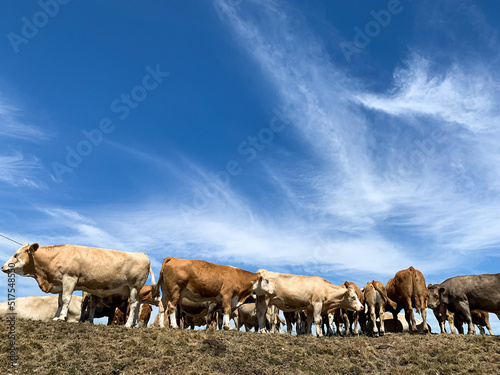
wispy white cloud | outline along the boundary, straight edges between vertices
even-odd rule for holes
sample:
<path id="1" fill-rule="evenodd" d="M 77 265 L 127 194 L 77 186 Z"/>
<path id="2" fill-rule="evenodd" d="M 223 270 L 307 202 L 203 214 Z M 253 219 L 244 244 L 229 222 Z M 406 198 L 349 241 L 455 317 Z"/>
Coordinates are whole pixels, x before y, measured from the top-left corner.
<path id="1" fill-rule="evenodd" d="M 20 120 L 20 116 L 22 112 L 20 108 L 10 103 L 0 95 L 0 137 L 23 140 L 25 140 L 36 143 L 49 138 L 49 135 L 38 127 Z"/>
<path id="2" fill-rule="evenodd" d="M 498 88 L 494 71 L 476 64 L 472 68 L 455 64 L 437 74 L 430 68 L 431 62 L 414 56 L 407 61 L 407 66 L 394 72 L 394 87 L 387 93 L 369 93 L 356 78 L 350 77 L 330 60 L 321 45 L 291 9 L 278 6 L 248 1 L 238 7 L 227 6 L 226 16 L 234 37 L 262 69 L 274 85 L 295 126 L 312 149 L 308 168 L 294 168 L 297 160 L 266 162 L 266 174 L 304 218 L 315 218 L 314 225 L 305 225 L 323 241 L 331 235 L 342 235 L 344 240 L 333 242 L 338 249 L 355 249 L 356 259 L 377 259 L 377 240 L 387 249 L 395 249 L 394 256 L 400 260 L 399 264 L 417 262 L 433 271 L 451 264 L 423 262 L 423 255 L 429 259 L 454 250 L 467 251 L 498 247 L 500 238 L 494 228 L 500 224 L 498 214 L 498 167 L 493 165 L 492 160 L 498 160 L 497 142 L 490 138 L 498 132 Z M 367 115 L 357 104 L 382 112 L 382 116 Z M 405 234 L 409 238 L 415 236 L 426 242 L 426 249 L 410 240 L 404 241 Z M 467 256 L 456 256 L 454 266 L 467 262 Z M 249 16 L 253 11 L 259 13 L 259 22 Z M 342 262 L 338 257 L 334 261 L 341 266 Z"/>
<path id="3" fill-rule="evenodd" d="M 4 155 L 0 155 L 0 181 L 15 187 L 27 187 L 31 188 L 42 189 L 46 187 L 43 182 L 39 182 L 36 178 L 36 171 L 41 168 L 41 163 L 39 159 L 35 157 L 26 157 L 20 152 L 13 152 L 10 154 Z"/>
<path id="4" fill-rule="evenodd" d="M 500 86 L 490 71 L 479 69 L 469 72 L 465 72 L 457 65 L 451 67 L 445 72 L 440 75 L 432 72 L 430 61 L 415 55 L 406 64 L 405 68 L 398 68 L 395 72 L 392 92 L 388 94 L 360 94 L 355 98 L 367 107 L 397 116 L 413 114 L 418 115 L 426 115 L 436 117 L 444 121 L 458 124 L 475 133 L 480 132 L 499 132 L 500 116 L 497 103 L 500 96 Z"/>
<path id="5" fill-rule="evenodd" d="M 15 140 L 21 142 L 25 142 L 38 143 L 49 138 L 48 135 L 37 127 L 23 122 L 19 120 L 20 109 L 9 102 L 0 96 L 0 145 L 2 146 L 0 152 L 0 181 L 15 187 L 26 187 L 40 189 L 45 189 L 46 185 L 38 179 L 38 173 L 42 168 L 42 164 L 39 158 L 23 151 L 21 148 L 10 145 L 9 142 Z"/>

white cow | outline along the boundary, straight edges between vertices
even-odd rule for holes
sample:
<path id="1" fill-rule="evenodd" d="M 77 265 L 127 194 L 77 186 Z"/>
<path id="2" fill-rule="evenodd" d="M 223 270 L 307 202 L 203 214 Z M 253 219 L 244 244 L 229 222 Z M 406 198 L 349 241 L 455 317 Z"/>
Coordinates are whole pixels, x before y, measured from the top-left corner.
<path id="1" fill-rule="evenodd" d="M 316 326 L 316 333 L 318 337 L 323 336 L 320 329 L 322 315 L 327 313 L 333 309 L 338 308 L 357 311 L 362 311 L 364 307 L 360 302 L 355 291 L 352 287 L 347 288 L 337 286 L 322 278 L 315 276 L 303 276 L 277 273 L 268 271 L 262 269 L 257 272 L 258 276 L 257 280 L 254 284 L 254 292 L 258 295 L 259 301 L 258 305 L 259 325 L 262 332 L 265 325 L 265 314 L 267 310 L 267 305 L 274 305 L 284 312 L 307 311 L 307 333 L 311 333 L 311 327 L 313 318 Z M 268 301 L 264 296 L 268 296 Z"/>
<path id="2" fill-rule="evenodd" d="M 37 242 L 31 245 L 26 244 L 16 251 L 12 257 L 2 266 L 2 271 L 6 273 L 13 272 L 22 276 L 29 276 L 35 278 L 41 290 L 47 293 L 59 294 L 58 309 L 53 320 L 66 320 L 73 290 L 82 290 L 100 297 L 107 297 L 113 295 L 119 295 L 130 298 L 130 314 L 125 325 L 127 327 L 135 326 L 138 319 L 140 306 L 139 292 L 144 285 L 150 272 L 154 289 L 156 285 L 147 255 L 143 253 L 133 253 L 73 245 L 41 246 Z"/>
<path id="3" fill-rule="evenodd" d="M 8 302 L 4 302 L 0 303 L 0 318 L 6 318 L 8 313 L 15 313 L 16 319 L 33 320 L 38 320 L 47 322 L 53 319 L 58 309 L 58 296 L 31 296 L 29 297 L 22 297 L 18 298 L 13 301 L 10 301 L 11 305 L 9 306 Z M 80 318 L 80 314 L 82 299 L 80 296 L 73 296 L 69 307 L 67 319 L 68 322 L 78 322 Z M 13 306 L 14 310 L 8 309 Z"/>

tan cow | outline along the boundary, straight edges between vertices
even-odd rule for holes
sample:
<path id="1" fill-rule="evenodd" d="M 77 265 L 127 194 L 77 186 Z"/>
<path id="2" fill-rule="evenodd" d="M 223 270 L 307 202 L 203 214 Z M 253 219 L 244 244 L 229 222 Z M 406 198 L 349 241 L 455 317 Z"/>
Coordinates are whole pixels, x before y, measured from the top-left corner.
<path id="1" fill-rule="evenodd" d="M 337 327 L 337 331 L 340 335 L 340 319 L 342 319 L 344 323 L 345 327 L 345 334 L 349 333 L 353 335 L 359 335 L 358 322 L 361 324 L 362 329 L 364 329 L 366 318 L 365 319 L 364 308 L 361 312 L 353 311 L 348 311 L 344 309 L 335 309 L 334 314 L 334 319 Z M 365 301 L 363 293 L 359 287 L 353 282 L 345 281 L 341 286 L 347 289 L 349 287 L 355 290 L 357 296 L 360 302 L 364 306 Z"/>
<path id="2" fill-rule="evenodd" d="M 16 313 L 16 319 L 37 320 L 48 322 L 48 321 L 52 321 L 58 309 L 58 296 L 31 296 L 29 297 L 22 297 L 18 298 L 13 301 L 10 301 L 11 305 L 9 306 L 7 301 L 0 303 L 0 318 L 7 318 L 9 313 Z M 74 295 L 68 308 L 67 322 L 78 322 L 80 317 L 80 310 L 82 301 L 82 297 Z M 14 306 L 14 310 L 9 309 L 10 306 Z"/>
<path id="3" fill-rule="evenodd" d="M 167 257 L 163 262 L 160 273 L 158 283 L 162 291 L 162 304 L 168 307 L 172 328 L 178 328 L 176 317 L 176 306 L 181 298 L 185 297 L 193 301 L 214 301 L 222 303 L 224 314 L 224 329 L 231 329 L 230 318 L 232 307 L 237 308 L 252 293 L 253 285 L 257 278 L 257 274 L 230 266 L 214 264 L 200 260 L 190 260 Z M 160 326 L 164 326 L 162 316 L 160 314 Z"/>
<path id="4" fill-rule="evenodd" d="M 379 320 L 380 322 L 380 330 L 377 326 L 376 322 L 385 312 L 385 307 L 388 303 L 393 309 L 397 309 L 397 304 L 387 297 L 385 286 L 380 281 L 373 281 L 366 284 L 366 286 L 362 290 L 364 294 L 366 304 L 368 308 L 368 313 L 370 316 L 372 327 L 372 335 L 377 336 L 383 336 L 385 333 L 384 319 Z"/>
<path id="5" fill-rule="evenodd" d="M 53 320 L 66 320 L 73 290 L 82 290 L 101 297 L 119 295 L 130 298 L 131 312 L 125 327 L 131 327 L 136 324 L 139 312 L 139 302 L 138 295 L 140 290 L 144 285 L 150 272 L 154 284 L 154 278 L 147 255 L 143 253 L 132 253 L 74 245 L 40 246 L 37 242 L 31 245 L 26 244 L 16 251 L 12 257 L 2 266 L 2 271 L 7 273 L 12 271 L 22 276 L 29 276 L 35 278 L 41 290 L 47 293 L 59 294 L 58 309 Z"/>
<path id="6" fill-rule="evenodd" d="M 392 311 L 394 320 L 401 309 L 404 309 L 406 319 L 412 333 L 417 332 L 416 322 L 414 317 L 413 308 L 421 315 L 424 323 L 424 327 L 426 327 L 426 311 L 428 300 L 428 293 L 423 274 L 412 267 L 407 268 L 409 269 L 398 271 L 394 278 L 390 279 L 386 286 L 387 296 L 398 305 L 394 310 L 390 305 L 386 306 L 388 311 Z"/>
<path id="7" fill-rule="evenodd" d="M 316 333 L 318 337 L 322 336 L 321 329 L 321 316 L 331 310 L 337 308 L 343 308 L 351 310 L 360 311 L 364 308 L 357 296 L 355 290 L 351 287 L 346 289 L 335 285 L 324 279 L 316 276 L 303 276 L 277 273 L 268 271 L 262 269 L 257 271 L 258 277 L 254 290 L 257 295 L 260 303 L 258 308 L 259 316 L 259 324 L 261 331 L 265 325 L 265 313 L 268 305 L 274 305 L 284 312 L 300 311 L 304 309 L 307 311 L 307 333 L 311 333 L 311 326 L 314 319 L 316 327 Z M 264 302 L 267 294 L 269 302 Z"/>
<path id="8" fill-rule="evenodd" d="M 397 320 L 395 320 L 393 314 L 388 312 L 386 312 L 382 315 L 382 319 L 378 318 L 376 323 L 383 322 L 385 329 L 385 333 L 405 333 L 409 332 L 409 327 L 408 323 L 404 314 L 397 314 Z M 421 333 L 431 333 L 431 328 L 427 323 L 424 327 L 424 323 L 418 319 L 415 319 L 416 327 L 417 327 L 416 332 Z M 370 319 L 367 323 L 367 330 L 372 332 L 372 323 Z"/>
<path id="9" fill-rule="evenodd" d="M 259 330 L 259 326 L 257 310 L 257 302 L 258 301 L 254 300 L 250 302 L 246 302 L 235 310 L 233 319 L 238 330 L 240 330 L 242 326 L 245 326 L 245 330 L 248 332 L 253 328 L 256 332 Z M 266 314 L 266 328 L 272 333 L 280 333 L 280 325 L 285 322 L 279 317 L 279 312 L 276 306 L 268 306 Z"/>

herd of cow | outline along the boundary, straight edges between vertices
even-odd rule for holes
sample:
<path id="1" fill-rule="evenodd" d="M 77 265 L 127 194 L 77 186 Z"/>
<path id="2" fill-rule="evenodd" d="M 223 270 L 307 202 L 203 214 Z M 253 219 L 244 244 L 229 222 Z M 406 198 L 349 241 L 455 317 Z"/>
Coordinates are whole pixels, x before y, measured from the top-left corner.
<path id="1" fill-rule="evenodd" d="M 35 318 L 31 309 L 35 307 L 36 313 L 48 312 L 53 320 L 92 321 L 95 317 L 108 316 L 108 324 L 123 324 L 127 327 L 146 326 L 152 312 L 151 304 L 159 306 L 160 312 L 154 322 L 161 327 L 168 325 L 173 328 L 212 324 L 231 330 L 230 319 L 234 320 L 235 326 L 262 332 L 279 332 L 283 322 L 278 313 L 282 311 L 286 321 L 287 331 L 291 333 L 293 323 L 297 333 L 310 333 L 314 321 L 317 336 L 334 334 L 334 322 L 339 333 L 359 334 L 358 322 L 364 332 L 374 335 L 382 335 L 386 332 L 384 314 L 386 310 L 392 312 L 393 322 L 397 324 L 399 311 L 404 310 L 409 332 L 418 332 L 414 308 L 424 319 L 419 331 L 426 333 L 431 329 L 426 322 L 426 308 L 432 309 L 440 325 L 441 332 L 445 332 L 445 321 L 449 322 L 451 333 L 455 332 L 455 326 L 462 332 L 463 323 L 467 323 L 469 335 L 475 333 L 474 325 L 485 326 L 492 335 L 487 313 L 495 313 L 500 319 L 500 274 L 457 276 L 427 287 L 423 274 L 412 267 L 398 272 L 385 285 L 377 281 L 368 282 L 362 289 L 350 281 L 338 286 L 320 277 L 276 273 L 261 269 L 254 273 L 237 268 L 198 260 L 190 260 L 168 257 L 163 261 L 157 284 L 147 254 L 126 252 L 73 245 L 40 246 L 36 243 L 23 245 L 2 267 L 2 271 L 35 278 L 42 291 L 59 295 L 52 297 L 27 297 L 15 300 L 18 318 Z M 72 296 L 74 290 L 83 290 L 83 297 Z M 0 305 L 0 317 L 8 310 Z M 145 284 L 151 274 L 151 286 Z M 345 333 L 339 328 L 343 322 Z"/>

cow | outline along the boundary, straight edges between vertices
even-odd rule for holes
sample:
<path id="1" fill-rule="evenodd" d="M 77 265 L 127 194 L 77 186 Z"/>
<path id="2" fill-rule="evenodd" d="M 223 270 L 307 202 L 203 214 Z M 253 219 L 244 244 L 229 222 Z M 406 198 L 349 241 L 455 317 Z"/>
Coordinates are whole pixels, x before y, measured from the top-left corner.
<path id="1" fill-rule="evenodd" d="M 359 311 L 363 310 L 363 306 L 359 300 L 354 289 L 350 287 L 346 289 L 335 285 L 324 279 L 317 276 L 304 276 L 276 273 L 261 269 L 257 271 L 258 279 L 254 286 L 254 291 L 258 296 L 258 300 L 263 301 L 258 305 L 259 325 L 262 332 L 265 325 L 265 313 L 268 305 L 274 305 L 284 312 L 291 312 L 300 311 L 304 309 L 307 311 L 307 334 L 311 333 L 311 326 L 314 319 L 316 329 L 316 333 L 317 337 L 321 337 L 321 321 L 322 315 L 327 313 L 330 309 L 341 308 Z M 266 299 L 267 295 L 269 299 L 267 303 Z"/>
<path id="2" fill-rule="evenodd" d="M 334 312 L 334 317 L 338 333 L 340 334 L 340 319 L 342 319 L 344 323 L 345 327 L 345 334 L 349 333 L 353 335 L 359 335 L 358 322 L 364 331 L 366 319 L 364 311 L 356 312 L 358 311 L 349 311 L 342 309 L 336 309 Z M 359 300 L 364 307 L 365 302 L 363 293 L 359 287 L 355 283 L 351 282 L 345 281 L 341 286 L 347 289 L 350 287 L 354 289 Z"/>
<path id="3" fill-rule="evenodd" d="M 0 318 L 8 318 L 8 313 L 15 313 L 16 319 L 37 320 L 47 322 L 52 320 L 58 309 L 58 296 L 32 296 L 28 297 L 20 297 L 12 301 L 0 303 Z M 82 297 L 78 296 L 73 296 L 68 310 L 67 321 L 72 323 L 79 322 Z M 11 311 L 10 306 L 15 309 Z"/>
<path id="4" fill-rule="evenodd" d="M 191 260 L 166 257 L 162 264 L 158 282 L 162 292 L 162 304 L 168 308 L 172 328 L 178 328 L 176 317 L 176 306 L 181 298 L 186 297 L 195 302 L 212 301 L 222 303 L 224 316 L 224 329 L 230 330 L 230 315 L 232 311 L 232 307 L 237 308 L 251 294 L 258 275 L 235 267 L 215 264 L 200 260 Z M 163 313 L 160 317 L 160 326 L 164 327 Z"/>
<path id="5" fill-rule="evenodd" d="M 44 246 L 40 247 L 38 243 L 30 244 L 25 244 L 15 252 L 13 256 L 2 266 L 2 271 L 6 273 L 13 272 L 22 276 L 27 276 L 35 278 L 41 290 L 47 293 L 59 294 L 58 309 L 53 320 L 67 320 L 68 311 L 74 290 L 82 290 L 100 297 L 119 295 L 130 298 L 131 311 L 132 311 L 125 325 L 127 327 L 135 326 L 139 312 L 139 305 L 138 294 L 151 272 L 152 284 L 156 285 L 148 256 L 143 253 L 133 253 L 74 245 L 66 245 Z"/>
<path id="6" fill-rule="evenodd" d="M 139 328 L 146 327 L 150 319 L 152 311 L 152 306 L 149 304 L 142 304 L 139 316 Z"/>
<path id="7" fill-rule="evenodd" d="M 396 302 L 397 306 L 394 310 L 390 304 L 386 306 L 387 310 L 392 312 L 394 320 L 397 320 L 397 315 L 401 309 L 404 309 L 406 319 L 410 328 L 410 333 L 417 333 L 417 329 L 413 311 L 413 307 L 421 315 L 424 323 L 424 334 L 427 327 L 426 318 L 426 311 L 428 300 L 428 294 L 424 276 L 419 270 L 409 267 L 408 269 L 399 271 L 395 274 L 395 277 L 390 279 L 386 286 L 387 295 L 392 301 Z"/>
<path id="8" fill-rule="evenodd" d="M 385 308 L 386 304 L 390 305 L 392 309 L 397 309 L 397 304 L 387 297 L 385 286 L 381 282 L 373 280 L 372 282 L 368 282 L 362 290 L 364 294 L 364 298 L 370 317 L 372 327 L 371 334 L 374 336 L 383 336 L 385 333 L 384 319 L 379 320 L 380 322 L 380 330 L 377 326 L 376 320 L 385 314 Z"/>
<path id="9" fill-rule="evenodd" d="M 430 285 L 429 294 L 429 308 L 433 309 L 443 305 L 449 310 L 454 313 L 459 313 L 465 317 L 465 321 L 468 325 L 468 334 L 475 334 L 475 331 L 472 320 L 471 310 L 482 310 L 494 313 L 500 318 L 500 273 L 495 274 L 487 274 L 456 276 L 448 279 L 439 284 Z"/>
<path id="10" fill-rule="evenodd" d="M 410 327 L 408 323 L 404 314 L 398 314 L 395 321 L 393 314 L 388 312 L 384 312 L 382 316 L 378 318 L 376 323 L 382 324 L 383 321 L 385 329 L 385 333 L 398 333 L 402 332 L 405 333 L 410 331 L 409 329 Z M 416 332 L 422 333 L 426 332 L 427 333 L 431 333 L 431 327 L 426 323 L 424 327 L 424 323 L 418 319 L 415 319 L 416 327 Z M 368 319 L 367 324 L 367 330 L 372 332 L 372 321 Z"/>
<path id="11" fill-rule="evenodd" d="M 334 314 L 330 313 L 328 313 L 322 315 L 322 324 L 321 326 L 323 335 L 326 336 L 334 336 L 335 333 L 334 328 Z"/>
<path id="12" fill-rule="evenodd" d="M 114 319 L 116 310 L 119 309 L 124 317 L 128 307 L 128 298 L 118 295 L 114 295 L 106 297 L 99 297 L 91 294 L 84 291 L 82 295 L 81 313 L 80 322 L 89 322 L 93 324 L 94 318 L 98 318 L 107 317 L 108 319 L 107 325 L 117 324 Z M 124 320 L 121 324 L 125 324 Z"/>
<path id="13" fill-rule="evenodd" d="M 287 327 L 287 333 L 291 335 L 293 327 L 293 324 L 295 324 L 296 332 L 297 335 L 301 335 L 306 333 L 306 322 L 307 318 L 304 310 L 302 311 L 289 311 L 283 312 L 285 320 Z"/>
<path id="14" fill-rule="evenodd" d="M 179 318 L 184 321 L 182 325 L 184 328 L 191 327 L 192 330 L 196 326 L 211 325 L 215 325 L 216 319 L 216 311 L 219 307 L 218 303 L 213 301 L 205 301 L 199 302 L 190 300 L 189 298 L 184 297 L 179 300 L 178 308 Z"/>
<path id="15" fill-rule="evenodd" d="M 94 318 L 108 317 L 108 325 L 124 325 L 125 321 L 124 316 L 128 317 L 129 309 L 128 298 L 120 295 L 114 295 L 106 297 L 100 297 L 83 292 L 82 313 L 80 320 L 83 322 L 88 321 L 92 323 Z M 150 285 L 144 285 L 139 292 L 139 299 L 141 304 L 145 304 L 158 305 L 159 297 L 155 298 L 153 296 L 153 287 Z"/>
<path id="16" fill-rule="evenodd" d="M 244 325 L 247 332 L 253 329 L 257 332 L 259 328 L 258 316 L 257 311 L 257 301 L 256 299 L 250 302 L 246 302 L 235 310 L 235 316 L 233 319 L 238 330 L 240 330 Z M 272 333 L 280 333 L 280 326 L 283 322 L 279 316 L 279 312 L 276 306 L 268 306 L 266 314 L 266 328 Z"/>

